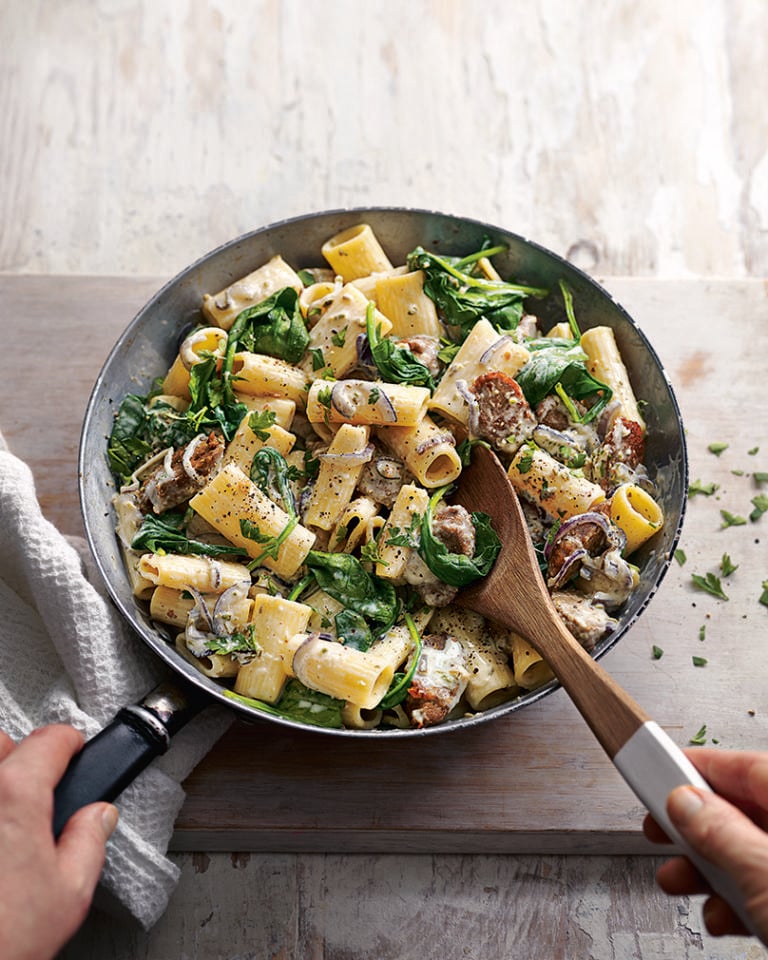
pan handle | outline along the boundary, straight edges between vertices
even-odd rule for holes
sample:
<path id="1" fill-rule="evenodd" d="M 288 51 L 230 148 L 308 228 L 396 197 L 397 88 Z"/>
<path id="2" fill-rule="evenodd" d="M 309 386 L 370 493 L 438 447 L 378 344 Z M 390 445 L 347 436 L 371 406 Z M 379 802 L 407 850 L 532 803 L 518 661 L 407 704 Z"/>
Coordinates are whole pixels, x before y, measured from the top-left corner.
<path id="1" fill-rule="evenodd" d="M 73 758 L 54 792 L 53 834 L 57 839 L 70 816 L 83 806 L 96 801 L 113 801 L 154 758 L 166 752 L 172 736 L 203 707 L 206 698 L 198 691 L 167 681 L 160 684 L 138 703 L 123 707 L 111 722 L 85 744 L 81 751 Z"/>

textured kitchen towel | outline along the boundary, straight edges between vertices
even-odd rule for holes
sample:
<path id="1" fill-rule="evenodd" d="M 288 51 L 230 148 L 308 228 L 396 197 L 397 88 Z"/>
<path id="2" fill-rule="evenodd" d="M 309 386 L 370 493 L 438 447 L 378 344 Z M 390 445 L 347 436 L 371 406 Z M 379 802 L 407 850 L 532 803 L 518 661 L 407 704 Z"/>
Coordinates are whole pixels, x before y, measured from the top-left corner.
<path id="1" fill-rule="evenodd" d="M 121 707 L 143 697 L 162 677 L 157 663 L 110 602 L 92 569 L 84 541 L 65 537 L 43 517 L 35 495 L 33 476 L 25 464 L 5 450 L 0 434 L 0 632 L 0 726 L 17 742 L 37 726 L 52 722 L 68 722 L 80 729 L 87 738 L 99 731 Z M 147 929 L 163 912 L 180 874 L 166 854 L 173 825 L 184 798 L 181 782 L 216 742 L 231 722 L 231 714 L 223 708 L 208 708 L 174 737 L 170 751 L 155 762 L 119 797 L 120 821 L 109 845 L 101 884 Z"/>

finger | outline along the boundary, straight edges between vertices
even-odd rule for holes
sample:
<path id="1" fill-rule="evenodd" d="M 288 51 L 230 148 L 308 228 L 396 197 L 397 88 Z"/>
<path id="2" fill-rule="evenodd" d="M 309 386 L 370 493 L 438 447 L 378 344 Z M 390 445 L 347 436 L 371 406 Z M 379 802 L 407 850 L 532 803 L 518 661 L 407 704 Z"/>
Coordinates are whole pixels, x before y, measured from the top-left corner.
<path id="1" fill-rule="evenodd" d="M 735 935 L 742 935 L 750 933 L 727 903 L 717 896 L 712 896 L 705 901 L 702 912 L 705 925 L 708 931 L 712 936 Z"/>
<path id="2" fill-rule="evenodd" d="M 62 870 L 62 875 L 66 877 L 71 892 L 82 902 L 90 902 L 101 872 L 105 857 L 105 844 L 117 824 L 118 812 L 114 805 L 100 802 L 89 805 L 78 810 L 67 822 L 57 844 L 57 854 Z"/>
<path id="3" fill-rule="evenodd" d="M 768 865 L 768 836 L 743 813 L 715 793 L 688 786 L 674 789 L 667 800 L 667 811 L 673 825 L 695 851 L 730 874 L 747 900 L 759 900 L 764 896 L 765 876 Z"/>
<path id="4" fill-rule="evenodd" d="M 67 724 L 54 724 L 36 729 L 20 742 L 6 760 L 5 764 L 9 767 L 18 768 L 19 773 L 31 788 L 38 790 L 45 789 L 52 790 L 61 778 L 72 756 L 80 750 L 83 744 L 83 736 L 76 730 Z"/>
<path id="5" fill-rule="evenodd" d="M 685 753 L 716 792 L 732 802 L 751 805 L 764 809 L 768 804 L 768 755 L 755 751 L 725 751 L 709 748 L 686 749 Z"/>
<path id="6" fill-rule="evenodd" d="M 711 888 L 698 871 L 687 858 L 681 856 L 673 858 L 666 862 L 657 870 L 656 877 L 657 883 L 665 893 L 674 896 L 692 895 L 712 892 Z"/>
<path id="7" fill-rule="evenodd" d="M 644 834 L 648 840 L 654 843 L 661 844 L 669 844 L 672 842 L 667 835 L 651 815 L 647 814 L 644 819 L 642 827 Z"/>
<path id="8" fill-rule="evenodd" d="M 10 755 L 17 745 L 8 734 L 1 730 L 0 731 L 0 762 L 2 762 L 6 757 Z"/>

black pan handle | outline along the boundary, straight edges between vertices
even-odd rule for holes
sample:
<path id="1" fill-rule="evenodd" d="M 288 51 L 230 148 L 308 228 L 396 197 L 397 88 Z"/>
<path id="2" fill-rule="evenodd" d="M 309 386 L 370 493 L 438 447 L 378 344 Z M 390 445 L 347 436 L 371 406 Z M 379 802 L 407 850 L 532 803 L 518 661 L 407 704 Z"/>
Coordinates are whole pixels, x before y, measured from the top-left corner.
<path id="1" fill-rule="evenodd" d="M 111 722 L 83 746 L 81 751 L 74 756 L 54 792 L 53 834 L 57 839 L 70 816 L 83 806 L 96 801 L 113 801 L 153 759 L 167 751 L 172 736 L 204 706 L 204 695 L 190 687 L 184 689 L 176 683 L 163 682 L 138 703 L 122 708 Z"/>

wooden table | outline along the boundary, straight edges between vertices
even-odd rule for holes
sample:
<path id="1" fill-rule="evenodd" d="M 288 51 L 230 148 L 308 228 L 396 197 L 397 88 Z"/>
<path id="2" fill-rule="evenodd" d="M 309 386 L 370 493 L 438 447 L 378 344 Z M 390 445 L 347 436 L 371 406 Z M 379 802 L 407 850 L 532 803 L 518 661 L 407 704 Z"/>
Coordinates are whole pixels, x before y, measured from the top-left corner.
<path id="1" fill-rule="evenodd" d="M 473 730 L 401 743 L 361 744 L 322 735 L 285 732 L 271 725 L 237 723 L 186 781 L 187 799 L 177 823 L 172 849 L 201 851 L 416 852 L 469 853 L 650 853 L 653 849 L 641 835 L 642 809 L 599 749 L 564 693 L 559 691 L 523 711 Z M 716 495 L 691 499 L 681 544 L 688 562 L 673 565 L 652 605 L 633 629 L 602 662 L 681 746 L 706 724 L 707 735 L 725 747 L 768 747 L 768 725 L 765 701 L 768 667 L 763 652 L 768 610 L 758 603 L 762 581 L 768 578 L 768 518 L 721 530 L 721 508 L 747 517 L 759 488 L 751 474 L 768 470 L 768 432 L 762 399 L 768 352 L 768 300 L 762 281 L 657 281 L 610 277 L 603 284 L 630 310 L 654 344 L 676 388 L 686 422 L 692 478 L 720 484 Z M 0 276 L 4 350 L 0 358 L 0 427 L 11 450 L 32 466 L 43 511 L 65 534 L 81 533 L 76 494 L 76 452 L 80 425 L 89 390 L 114 339 L 160 282 L 156 279 Z M 730 601 L 719 601 L 693 588 L 690 575 L 716 571 L 725 552 L 739 568 L 725 583 Z M 729 443 L 719 458 L 706 449 L 713 440 Z M 693 666 L 694 655 L 708 659 L 707 666 Z M 659 660 L 651 657 L 654 644 L 665 651 Z"/>

